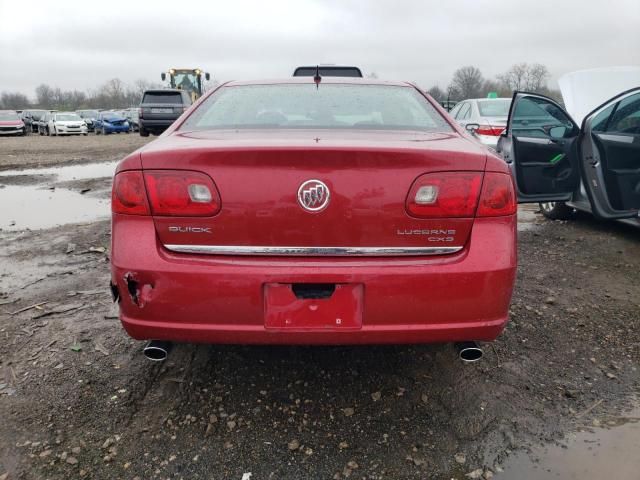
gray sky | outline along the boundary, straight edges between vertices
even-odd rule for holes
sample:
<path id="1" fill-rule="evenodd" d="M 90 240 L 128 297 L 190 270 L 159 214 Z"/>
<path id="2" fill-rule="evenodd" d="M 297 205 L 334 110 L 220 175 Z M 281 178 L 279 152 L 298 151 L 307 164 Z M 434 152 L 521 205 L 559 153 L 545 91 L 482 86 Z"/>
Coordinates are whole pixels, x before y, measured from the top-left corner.
<path id="1" fill-rule="evenodd" d="M 160 82 L 160 72 L 172 67 L 203 68 L 217 80 L 288 77 L 296 65 L 322 63 L 356 64 L 366 73 L 376 72 L 380 78 L 412 80 L 427 88 L 435 84 L 445 88 L 456 68 L 473 63 L 490 79 L 520 61 L 545 63 L 552 74 L 550 86 L 556 87 L 555 78 L 569 71 L 600 66 L 640 65 L 640 0 L 609 0 L 602 2 L 583 0 L 465 0 L 395 0 L 291 0 L 182 2 L 140 1 L 74 2 L 0 0 L 0 91 L 20 91 L 33 97 L 35 85 L 46 83 L 66 89 L 91 89 L 116 76 L 129 84 L 138 79 Z"/>

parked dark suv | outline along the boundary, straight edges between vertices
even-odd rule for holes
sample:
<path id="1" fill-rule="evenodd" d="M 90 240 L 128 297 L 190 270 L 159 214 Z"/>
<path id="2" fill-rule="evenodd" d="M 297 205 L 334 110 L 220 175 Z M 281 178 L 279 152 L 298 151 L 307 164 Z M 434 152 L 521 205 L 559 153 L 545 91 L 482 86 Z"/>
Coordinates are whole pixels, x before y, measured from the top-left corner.
<path id="1" fill-rule="evenodd" d="M 44 110 L 24 110 L 21 115 L 23 121 L 29 133 L 39 133 L 38 123 L 42 117 L 47 112 Z"/>
<path id="2" fill-rule="evenodd" d="M 139 132 L 141 136 L 148 136 L 150 132 L 156 135 L 161 133 L 169 127 L 192 103 L 189 93 L 186 91 L 175 89 L 156 89 L 145 91 L 140 105 L 139 114 Z"/>

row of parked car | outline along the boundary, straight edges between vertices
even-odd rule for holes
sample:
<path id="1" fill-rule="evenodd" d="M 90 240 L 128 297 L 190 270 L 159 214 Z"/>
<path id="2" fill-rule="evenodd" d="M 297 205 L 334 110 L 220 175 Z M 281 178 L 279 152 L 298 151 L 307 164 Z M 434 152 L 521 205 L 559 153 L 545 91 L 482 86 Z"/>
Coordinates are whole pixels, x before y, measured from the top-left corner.
<path id="1" fill-rule="evenodd" d="M 129 108 L 117 110 L 80 109 L 75 112 L 37 109 L 30 109 L 19 111 L 0 110 L 0 135 L 24 135 L 37 133 L 41 135 L 55 136 L 60 135 L 87 135 L 91 132 L 102 134 L 139 132 L 141 136 L 161 133 L 171 125 L 192 103 L 190 96 L 186 91 L 175 89 L 155 89 L 145 91 L 139 108 Z"/>
<path id="2" fill-rule="evenodd" d="M 5 111 L 4 113 L 8 120 L 13 120 L 13 129 L 7 133 L 19 134 L 23 135 L 33 133 L 52 136 L 74 134 L 87 136 L 90 131 L 99 134 L 103 134 L 138 131 L 138 109 L 132 108 L 119 110 L 98 110 L 92 109 L 72 111 L 40 110 L 25 110 L 18 112 Z"/>

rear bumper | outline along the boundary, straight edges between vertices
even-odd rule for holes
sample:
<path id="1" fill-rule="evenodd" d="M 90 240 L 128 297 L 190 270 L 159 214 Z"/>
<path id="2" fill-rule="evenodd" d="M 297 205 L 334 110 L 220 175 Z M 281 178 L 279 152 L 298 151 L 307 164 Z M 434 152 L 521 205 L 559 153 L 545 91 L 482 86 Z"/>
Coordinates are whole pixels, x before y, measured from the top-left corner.
<path id="1" fill-rule="evenodd" d="M 476 219 L 468 246 L 461 252 L 444 256 L 394 258 L 299 258 L 212 256 L 171 253 L 158 244 L 152 219 L 144 217 L 113 215 L 112 281 L 121 293 L 120 318 L 127 333 L 137 339 L 158 339 L 195 343 L 282 344 L 343 344 L 422 343 L 473 340 L 491 341 L 499 335 L 507 321 L 516 267 L 516 217 Z M 356 329 L 315 329 L 265 328 L 264 288 L 267 283 L 354 283 L 363 285 L 362 326 Z"/>
<path id="2" fill-rule="evenodd" d="M 173 124 L 177 118 L 165 119 L 139 119 L 139 127 L 149 130 L 162 130 L 166 129 Z"/>

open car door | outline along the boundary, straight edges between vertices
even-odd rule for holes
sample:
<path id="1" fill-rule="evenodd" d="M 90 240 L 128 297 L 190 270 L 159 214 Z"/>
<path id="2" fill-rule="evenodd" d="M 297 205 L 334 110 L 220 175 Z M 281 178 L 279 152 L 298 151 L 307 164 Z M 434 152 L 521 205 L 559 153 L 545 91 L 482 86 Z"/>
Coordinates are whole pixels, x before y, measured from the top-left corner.
<path id="1" fill-rule="evenodd" d="M 583 121 L 579 149 L 581 153 L 582 169 L 585 188 L 591 202 L 593 214 L 602 219 L 615 219 L 636 217 L 640 208 L 640 86 L 623 93 L 606 102 L 587 115 Z"/>
<path id="2" fill-rule="evenodd" d="M 499 140 L 497 150 L 509 165 L 515 180 L 519 203 L 540 202 L 569 201 L 579 187 L 580 175 L 580 164 L 578 156 L 578 140 L 580 133 L 579 127 L 563 109 L 552 99 L 536 94 L 515 91 L 510 108 L 507 128 Z"/>

